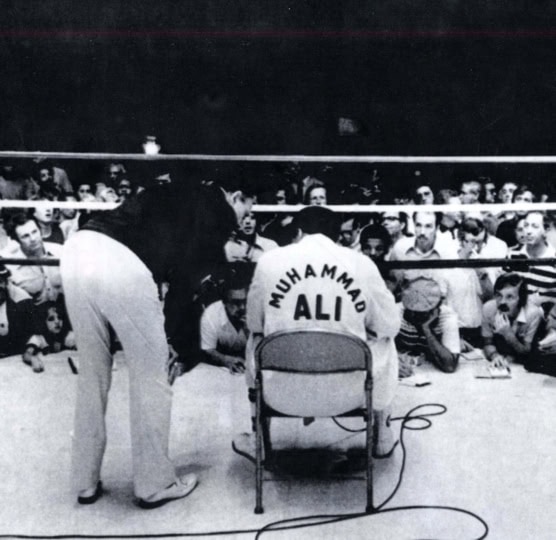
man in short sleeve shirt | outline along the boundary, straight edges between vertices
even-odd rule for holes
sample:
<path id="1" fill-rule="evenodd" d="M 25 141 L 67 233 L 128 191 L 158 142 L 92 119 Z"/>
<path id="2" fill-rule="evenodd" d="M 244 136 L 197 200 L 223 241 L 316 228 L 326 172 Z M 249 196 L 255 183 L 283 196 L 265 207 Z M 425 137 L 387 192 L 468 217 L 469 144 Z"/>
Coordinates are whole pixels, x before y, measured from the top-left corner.
<path id="1" fill-rule="evenodd" d="M 202 314 L 200 326 L 201 348 L 204 354 L 204 359 L 207 363 L 228 368 L 232 374 L 245 372 L 245 351 L 248 333 L 245 324 L 247 289 L 247 283 L 229 281 L 224 286 L 222 299 L 209 305 Z"/>
<path id="2" fill-rule="evenodd" d="M 534 303 L 528 296 L 526 280 L 515 272 L 499 276 L 494 285 L 494 299 L 487 302 L 483 308 L 483 320 L 482 331 L 485 356 L 497 366 L 507 366 L 508 362 L 516 360 L 523 361 L 526 355 L 530 353 L 533 340 L 543 316 L 542 308 Z"/>

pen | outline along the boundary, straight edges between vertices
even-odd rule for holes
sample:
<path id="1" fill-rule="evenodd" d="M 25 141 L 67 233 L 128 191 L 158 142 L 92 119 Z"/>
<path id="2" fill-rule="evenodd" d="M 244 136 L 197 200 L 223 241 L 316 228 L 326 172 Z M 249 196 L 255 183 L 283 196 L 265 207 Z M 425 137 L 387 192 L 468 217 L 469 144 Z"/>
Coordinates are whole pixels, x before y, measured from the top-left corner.
<path id="1" fill-rule="evenodd" d="M 78 371 L 76 366 L 72 358 L 68 356 L 68 362 L 71 370 L 73 374 L 78 374 Z"/>

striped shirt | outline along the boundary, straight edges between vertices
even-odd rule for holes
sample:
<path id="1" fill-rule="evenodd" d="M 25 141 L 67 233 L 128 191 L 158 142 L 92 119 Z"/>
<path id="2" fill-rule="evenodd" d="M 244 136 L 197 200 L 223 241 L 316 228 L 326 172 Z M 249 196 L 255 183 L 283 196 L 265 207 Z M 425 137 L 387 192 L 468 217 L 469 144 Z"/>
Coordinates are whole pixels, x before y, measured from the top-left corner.
<path id="1" fill-rule="evenodd" d="M 516 272 L 525 279 L 530 298 L 537 305 L 547 302 L 556 302 L 556 266 L 552 264 L 539 266 L 530 266 L 527 271 Z M 525 245 L 518 249 L 510 249 L 508 254 L 509 258 L 517 255 L 517 258 L 531 258 L 528 253 Z M 556 258 L 556 251 L 552 246 L 547 245 L 543 254 L 537 258 Z"/>
<path id="2" fill-rule="evenodd" d="M 460 341 L 458 325 L 458 317 L 452 308 L 446 305 L 441 305 L 438 319 L 431 326 L 432 332 L 436 337 L 451 353 L 456 354 L 460 353 Z M 413 355 L 418 355 L 422 353 L 426 355 L 430 352 L 425 336 L 412 324 L 407 321 L 402 317 L 400 332 L 396 338 L 396 345 L 399 352 L 407 352 Z M 400 308 L 403 314 L 403 307 L 400 303 Z"/>

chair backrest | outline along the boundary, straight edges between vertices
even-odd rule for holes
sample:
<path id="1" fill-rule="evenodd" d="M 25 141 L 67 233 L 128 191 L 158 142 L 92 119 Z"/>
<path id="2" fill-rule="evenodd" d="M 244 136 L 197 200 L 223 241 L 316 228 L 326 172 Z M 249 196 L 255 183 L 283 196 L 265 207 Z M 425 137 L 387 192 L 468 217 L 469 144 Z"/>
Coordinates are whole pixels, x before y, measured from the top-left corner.
<path id="1" fill-rule="evenodd" d="M 371 370 L 372 356 L 367 343 L 358 337 L 348 333 L 316 329 L 303 329 L 301 330 L 287 330 L 274 333 L 264 338 L 259 344 L 255 353 L 257 365 L 260 369 L 305 373 L 334 373 L 358 370 Z"/>

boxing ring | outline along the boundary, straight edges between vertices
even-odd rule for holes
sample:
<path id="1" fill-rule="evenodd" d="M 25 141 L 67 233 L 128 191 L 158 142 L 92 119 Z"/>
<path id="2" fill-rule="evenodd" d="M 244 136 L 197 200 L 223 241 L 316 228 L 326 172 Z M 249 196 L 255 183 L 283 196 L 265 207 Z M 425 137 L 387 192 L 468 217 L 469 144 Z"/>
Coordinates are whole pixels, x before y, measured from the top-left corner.
<path id="1" fill-rule="evenodd" d="M 302 516 L 349 514 L 360 510 L 365 488 L 363 471 L 334 460 L 337 453 L 363 444 L 364 433 L 347 433 L 324 419 L 307 426 L 277 420 L 272 428 L 276 447 L 286 452 L 294 445 L 308 451 L 317 447 L 322 469 L 301 454 L 302 465 L 281 474 L 265 473 L 266 514 L 253 516 L 254 466 L 232 452 L 230 445 L 233 435 L 250 429 L 248 400 L 244 380 L 212 366 L 201 365 L 175 382 L 170 453 L 180 472 L 197 472 L 201 483 L 193 495 L 152 512 L 142 512 L 130 503 L 131 474 L 126 360 L 121 352 L 116 355 L 107 419 L 109 440 L 102 473 L 108 494 L 90 507 L 78 507 L 68 484 L 73 410 L 77 379 L 68 362 L 68 356 L 78 366 L 79 352 L 67 351 L 46 357 L 46 372 L 34 375 L 16 356 L 0 360 L 0 402 L 3 418 L 0 422 L 0 470 L 4 471 L 0 492 L 0 538 L 75 538 L 208 537 L 219 533 L 226 538 L 249 538 L 269 522 Z M 406 457 L 398 449 L 391 460 L 375 461 L 375 494 L 379 504 L 390 496 L 403 466 L 405 473 L 399 490 L 381 513 L 342 520 L 322 519 L 326 526 L 268 533 L 277 538 L 484 538 L 481 524 L 461 513 L 422 507 L 428 505 L 462 508 L 477 514 L 488 523 L 490 539 L 528 538 L 552 540 L 556 526 L 554 513 L 556 474 L 553 451 L 556 446 L 553 412 L 556 408 L 556 379 L 514 367 L 512 380 L 476 380 L 474 361 L 462 359 L 455 374 L 444 374 L 427 365 L 419 367 L 431 384 L 422 387 L 400 384 L 392 414 L 399 418 L 420 404 L 443 404 L 448 412 L 433 419 L 431 429 L 405 432 Z M 138 161 L 230 161 L 344 163 L 556 163 L 555 156 L 412 157 L 402 156 L 236 156 L 49 153 L 43 152 L 0 152 L 0 160 L 33 158 Z M 555 265 L 556 259 L 521 260 L 477 259 L 469 260 L 399 261 L 386 264 L 387 269 Z M 335 211 L 348 213 L 394 211 L 507 211 L 506 204 L 327 206 Z M 0 201 L 0 207 L 28 208 L 39 207 L 108 210 L 117 206 L 112 202 Z M 511 210 L 556 210 L 556 202 L 511 204 Z M 302 205 L 254 205 L 254 212 L 296 212 Z M 2 263 L 56 265 L 57 259 L 4 259 Z M 360 427 L 354 419 L 347 424 L 355 430 Z M 408 507 L 403 511 L 394 511 L 394 507 Z"/>

